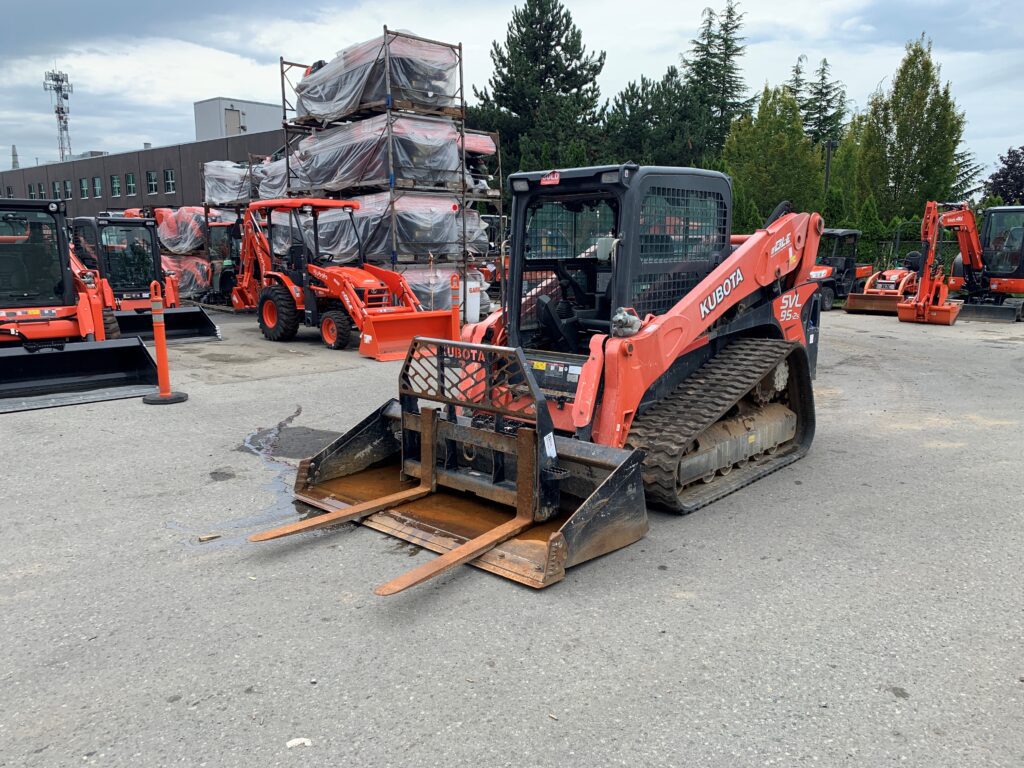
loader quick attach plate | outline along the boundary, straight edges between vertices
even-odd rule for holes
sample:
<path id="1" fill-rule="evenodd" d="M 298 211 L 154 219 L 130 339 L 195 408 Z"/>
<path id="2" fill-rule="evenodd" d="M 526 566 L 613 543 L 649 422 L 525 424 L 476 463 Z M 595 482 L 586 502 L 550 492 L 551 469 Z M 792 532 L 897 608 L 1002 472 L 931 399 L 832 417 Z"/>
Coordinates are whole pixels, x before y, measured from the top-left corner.
<path id="1" fill-rule="evenodd" d="M 300 465 L 295 487 L 297 498 L 328 513 L 251 537 L 260 541 L 353 520 L 443 555 L 375 590 L 383 595 L 399 592 L 461 563 L 468 563 L 533 587 L 543 587 L 562 579 L 566 568 L 630 544 L 645 534 L 647 523 L 641 468 L 642 452 L 608 447 L 554 435 L 545 401 L 519 349 L 414 338 L 399 377 L 399 399 L 389 401 L 338 440 Z"/>

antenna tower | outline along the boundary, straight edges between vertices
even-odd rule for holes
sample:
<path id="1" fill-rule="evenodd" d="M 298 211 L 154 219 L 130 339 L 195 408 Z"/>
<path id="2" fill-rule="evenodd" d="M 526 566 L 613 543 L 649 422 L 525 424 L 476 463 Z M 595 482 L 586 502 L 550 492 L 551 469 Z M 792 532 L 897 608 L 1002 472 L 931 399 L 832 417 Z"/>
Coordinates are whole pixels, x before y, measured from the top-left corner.
<path id="1" fill-rule="evenodd" d="M 74 89 L 66 73 L 54 70 L 45 72 L 44 83 L 44 90 L 53 92 L 54 107 L 58 128 L 58 142 L 59 158 L 62 162 L 70 159 L 72 154 L 69 127 L 69 98 Z"/>

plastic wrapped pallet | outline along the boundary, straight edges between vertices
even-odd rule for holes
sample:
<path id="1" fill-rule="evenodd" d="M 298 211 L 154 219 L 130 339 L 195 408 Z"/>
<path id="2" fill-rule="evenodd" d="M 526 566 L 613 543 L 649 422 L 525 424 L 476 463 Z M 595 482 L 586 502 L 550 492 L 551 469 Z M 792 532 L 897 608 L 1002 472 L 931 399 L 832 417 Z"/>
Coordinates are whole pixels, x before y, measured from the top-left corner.
<path id="1" fill-rule="evenodd" d="M 203 169 L 204 189 L 204 201 L 209 204 L 218 205 L 238 205 L 247 203 L 251 200 L 252 180 L 249 165 L 227 161 L 211 161 L 204 163 Z"/>
<path id="2" fill-rule="evenodd" d="M 458 55 L 452 47 L 388 33 L 386 42 L 384 36 L 349 47 L 339 52 L 334 59 L 306 75 L 295 87 L 298 114 L 309 116 L 323 122 L 338 120 L 367 106 L 383 102 L 388 95 L 385 68 L 385 41 L 390 63 L 391 99 L 408 101 L 419 107 L 433 108 L 448 107 L 457 104 L 458 88 Z"/>
<path id="3" fill-rule="evenodd" d="M 396 195 L 393 204 L 389 192 L 352 198 L 360 203 L 360 210 L 353 212 L 352 222 L 344 211 L 328 211 L 319 216 L 320 252 L 330 254 L 337 260 L 349 261 L 357 259 L 358 249 L 357 233 L 367 259 L 380 262 L 390 261 L 392 253 L 392 226 L 396 234 L 396 255 L 399 261 L 425 261 L 431 255 L 440 260 L 460 258 L 462 253 L 463 218 L 458 196 L 443 194 L 408 193 Z M 486 228 L 475 210 L 465 210 L 467 248 L 471 253 L 484 254 L 488 248 Z"/>
<path id="4" fill-rule="evenodd" d="M 287 165 L 284 158 L 265 163 L 253 168 L 253 177 L 257 184 L 258 194 L 259 199 L 265 200 L 283 198 L 288 196 L 289 191 L 298 191 L 311 193 L 317 191 L 308 177 L 305 173 L 303 166 L 293 154 Z"/>
<path id="5" fill-rule="evenodd" d="M 315 134 L 302 140 L 291 161 L 300 168 L 298 177 L 308 184 L 306 188 L 341 191 L 355 187 L 387 187 L 392 176 L 399 187 L 404 182 L 424 187 L 441 187 L 458 182 L 461 159 L 457 144 L 460 135 L 451 119 L 407 116 L 382 115 L 344 125 Z M 390 154 L 388 145 L 389 121 L 392 147 Z"/>

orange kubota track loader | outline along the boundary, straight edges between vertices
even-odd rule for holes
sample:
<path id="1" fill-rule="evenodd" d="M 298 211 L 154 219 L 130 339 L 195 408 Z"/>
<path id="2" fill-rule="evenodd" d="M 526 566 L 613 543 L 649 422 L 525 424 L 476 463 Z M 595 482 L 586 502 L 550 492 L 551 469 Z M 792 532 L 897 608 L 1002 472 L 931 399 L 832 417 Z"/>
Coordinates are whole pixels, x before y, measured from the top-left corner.
<path id="1" fill-rule="evenodd" d="M 779 207 L 761 231 L 731 240 L 732 192 L 728 177 L 713 171 L 624 165 L 511 175 L 513 203 L 510 268 L 503 306 L 482 322 L 464 327 L 462 342 L 416 338 L 399 375 L 398 395 L 299 467 L 295 485 L 296 498 L 327 513 L 250 537 L 262 541 L 353 520 L 442 554 L 376 590 L 379 595 L 394 594 L 464 562 L 539 589 L 562 579 L 567 568 L 633 543 L 648 531 L 647 506 L 689 513 L 799 459 L 810 448 L 815 426 L 812 385 L 819 331 L 818 285 L 810 277 L 822 229 L 821 216 Z"/>
<path id="2" fill-rule="evenodd" d="M 915 293 L 897 305 L 898 318 L 902 322 L 953 325 L 957 320 L 962 304 L 950 302 L 942 264 L 937 257 L 939 235 L 944 219 L 948 218 L 950 225 L 955 225 L 964 218 L 963 208 L 958 204 L 941 204 L 928 200 L 921 226 L 922 252 L 917 275 L 917 289 Z M 941 213 L 940 207 L 946 207 L 952 209 Z"/>
<path id="3" fill-rule="evenodd" d="M 103 277 L 106 288 L 104 297 L 105 305 L 113 310 L 122 336 L 135 336 L 147 340 L 153 339 L 150 285 L 155 280 L 161 284 L 164 298 L 164 320 L 168 341 L 189 341 L 216 340 L 220 338 L 219 329 L 201 307 L 181 305 L 176 274 L 164 270 L 156 230 L 156 221 L 150 218 L 101 216 L 97 217 L 77 217 L 72 222 L 73 262 L 76 268 L 97 271 Z"/>
<path id="4" fill-rule="evenodd" d="M 358 335 L 359 353 L 382 361 L 404 359 L 413 336 L 420 335 L 448 339 L 459 338 L 458 308 L 426 312 L 401 274 L 365 263 L 360 247 L 358 266 L 335 265 L 329 255 L 320 254 L 318 214 L 331 210 L 358 211 L 358 203 L 350 201 L 294 198 L 251 202 L 244 218 L 240 273 L 231 298 L 235 310 L 256 308 L 263 336 L 273 341 L 293 340 L 301 324 L 319 328 L 324 344 L 333 349 L 344 349 L 349 343 L 354 329 Z M 278 257 L 271 246 L 277 239 L 273 229 L 283 230 L 288 247 L 286 257 Z M 286 219 L 287 223 L 275 223 L 275 213 Z"/>
<path id="5" fill-rule="evenodd" d="M 953 263 L 947 285 L 964 301 L 960 313 L 960 319 L 993 322 L 1015 322 L 1023 319 L 1024 301 L 1013 294 L 1024 294 L 1024 206 L 1001 206 L 985 209 L 981 234 L 977 230 L 974 214 L 965 203 L 957 203 L 941 215 L 942 226 L 955 232 L 960 251 Z"/>
<path id="6" fill-rule="evenodd" d="M 157 382 L 155 366 L 140 338 L 121 338 L 112 312 L 104 308 L 105 282 L 96 271 L 72 268 L 63 201 L 0 200 L 0 412 L 12 411 L 138 396 L 152 392 Z"/>

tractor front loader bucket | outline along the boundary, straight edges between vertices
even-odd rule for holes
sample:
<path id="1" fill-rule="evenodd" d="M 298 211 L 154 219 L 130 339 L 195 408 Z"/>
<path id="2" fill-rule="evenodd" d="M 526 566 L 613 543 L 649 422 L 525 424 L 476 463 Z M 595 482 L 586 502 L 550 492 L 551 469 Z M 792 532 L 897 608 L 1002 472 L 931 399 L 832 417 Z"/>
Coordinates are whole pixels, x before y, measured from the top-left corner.
<path id="1" fill-rule="evenodd" d="M 157 384 L 157 374 L 154 362 L 140 338 L 127 338 L 94 342 L 76 342 L 30 349 L 20 345 L 13 347 L 0 346 L 0 413 L 140 396 L 153 392 Z"/>
<path id="2" fill-rule="evenodd" d="M 359 353 L 383 361 L 401 360 L 405 358 L 413 338 L 417 336 L 430 338 L 458 340 L 459 336 L 459 321 L 458 308 L 454 307 L 450 310 L 416 311 L 403 308 L 393 312 L 375 312 L 367 315 L 360 334 Z"/>
<path id="3" fill-rule="evenodd" d="M 221 338 L 219 328 L 201 307 L 190 306 L 164 309 L 164 316 L 167 341 L 200 341 L 217 340 Z M 153 339 L 152 311 L 139 312 L 128 310 L 115 312 L 115 314 L 122 337 L 136 337 L 148 341 Z"/>
<path id="4" fill-rule="evenodd" d="M 561 580 L 568 568 L 640 540 L 648 526 L 641 467 L 642 453 L 559 437 L 553 433 L 546 401 L 533 378 L 521 350 L 432 339 L 414 338 L 400 375 L 400 398 L 384 404 L 350 431 L 300 465 L 295 485 L 296 498 L 327 513 L 253 536 L 251 540 L 262 541 L 352 520 L 441 554 L 374 591 L 381 596 L 397 593 L 464 562 L 537 589 Z"/>
<path id="5" fill-rule="evenodd" d="M 897 307 L 899 303 L 905 300 L 903 296 L 896 294 L 885 294 L 851 293 L 846 297 L 844 309 L 847 313 L 860 314 L 876 314 L 897 316 L 898 312 Z"/>

